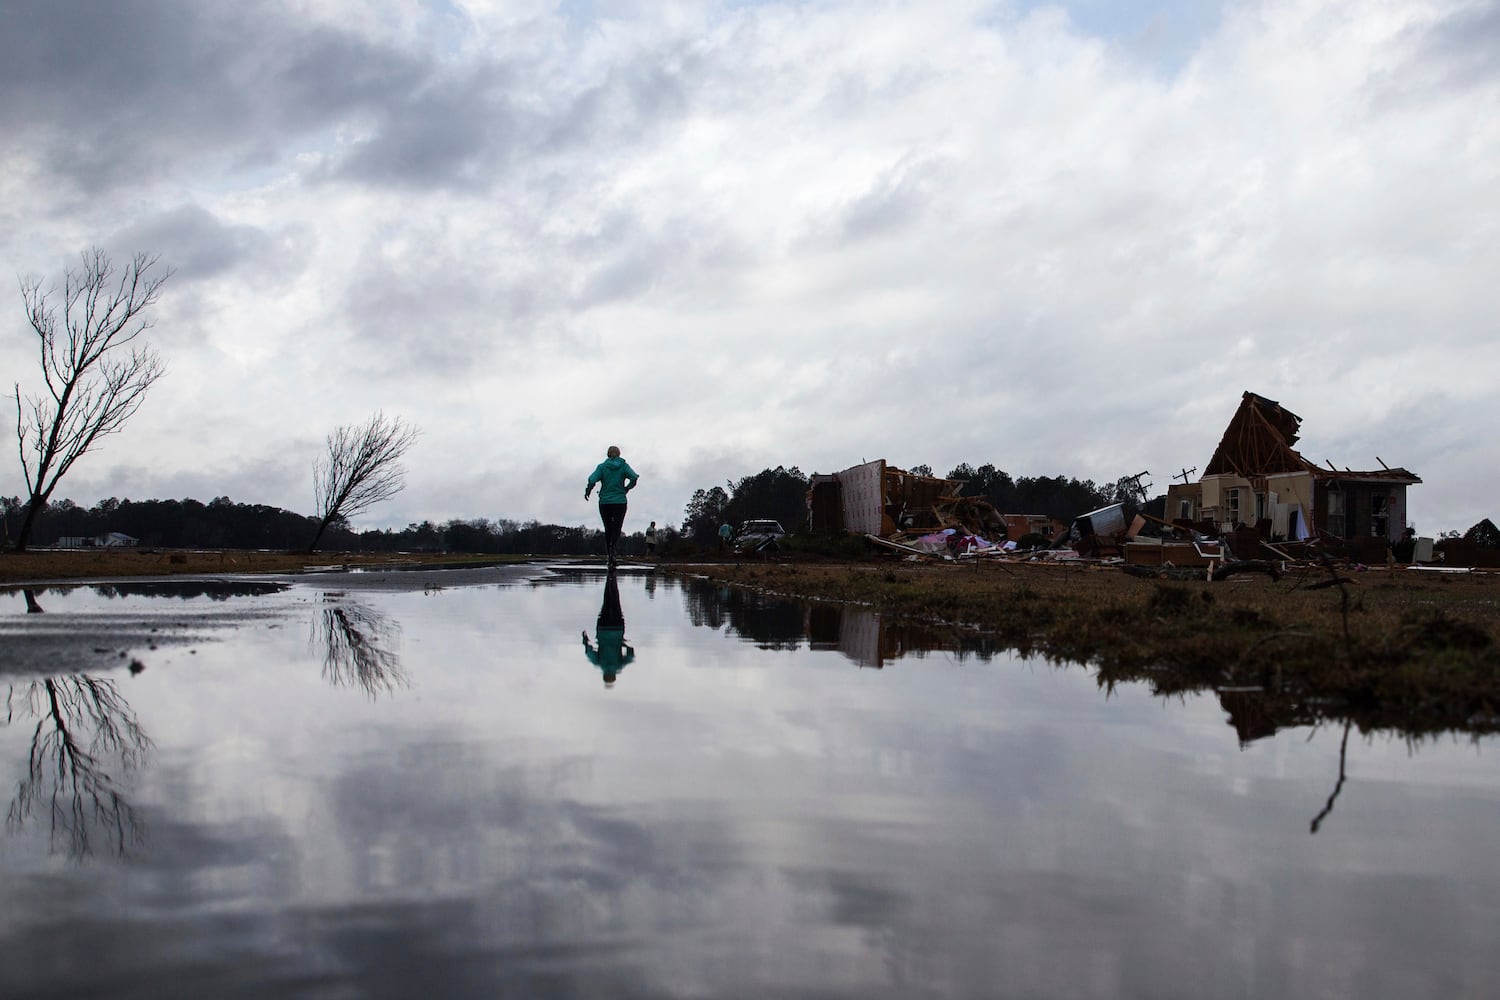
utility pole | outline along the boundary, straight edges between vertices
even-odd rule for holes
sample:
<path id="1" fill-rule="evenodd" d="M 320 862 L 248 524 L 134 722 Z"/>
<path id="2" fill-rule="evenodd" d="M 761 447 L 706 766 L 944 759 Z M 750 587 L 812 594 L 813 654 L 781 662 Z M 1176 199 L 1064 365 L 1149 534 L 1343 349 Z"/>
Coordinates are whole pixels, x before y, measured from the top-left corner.
<path id="1" fill-rule="evenodd" d="M 1132 484 L 1131 491 L 1135 499 L 1143 507 L 1148 500 L 1147 493 L 1153 484 L 1148 483 L 1142 484 L 1141 480 L 1150 474 L 1148 469 L 1135 475 L 1122 477 Z"/>

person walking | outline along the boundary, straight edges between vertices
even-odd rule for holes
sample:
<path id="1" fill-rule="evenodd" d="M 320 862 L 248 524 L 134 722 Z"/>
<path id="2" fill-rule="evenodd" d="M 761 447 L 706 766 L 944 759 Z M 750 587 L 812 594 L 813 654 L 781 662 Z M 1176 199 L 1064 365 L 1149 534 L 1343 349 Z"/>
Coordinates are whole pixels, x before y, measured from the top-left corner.
<path id="1" fill-rule="evenodd" d="M 597 466 L 589 478 L 583 496 L 588 501 L 595 486 L 600 487 L 599 509 L 605 535 L 609 566 L 614 567 L 618 561 L 617 547 L 627 508 L 627 494 L 639 482 L 639 476 L 621 456 L 620 447 L 611 445 L 607 450 L 607 458 Z"/>
<path id="2" fill-rule="evenodd" d="M 645 533 L 646 553 L 648 557 L 654 557 L 656 552 L 657 538 L 657 532 L 656 523 L 653 519 L 650 523 Z"/>

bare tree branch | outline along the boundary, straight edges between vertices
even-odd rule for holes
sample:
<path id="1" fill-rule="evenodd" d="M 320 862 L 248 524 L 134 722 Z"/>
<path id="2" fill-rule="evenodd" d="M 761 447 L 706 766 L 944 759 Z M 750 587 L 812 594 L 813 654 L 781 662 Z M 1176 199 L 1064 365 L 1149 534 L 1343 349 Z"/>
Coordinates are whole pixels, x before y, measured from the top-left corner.
<path id="1" fill-rule="evenodd" d="M 327 437 L 328 452 L 316 464 L 314 470 L 315 500 L 320 523 L 308 551 L 314 553 L 328 525 L 338 520 L 346 520 L 399 493 L 405 486 L 405 470 L 399 461 L 420 434 L 419 430 L 398 417 L 387 419 L 380 411 L 363 424 L 341 426 Z"/>
<path id="2" fill-rule="evenodd" d="M 55 288 L 44 289 L 39 278 L 23 279 L 20 284 L 26 317 L 38 340 L 38 360 L 45 392 L 23 396 L 19 382 L 14 385 L 17 446 L 29 495 L 28 510 L 17 538 L 16 551 L 25 551 L 36 518 L 63 476 L 100 438 L 117 432 L 141 405 L 148 390 L 166 371 L 154 348 L 132 343 L 150 324 L 143 312 L 156 301 L 172 270 L 158 267 L 159 257 L 138 252 L 124 270 L 118 272 L 104 250 L 94 248 L 81 254 L 80 266 L 66 270 L 61 297 L 61 316 Z"/>

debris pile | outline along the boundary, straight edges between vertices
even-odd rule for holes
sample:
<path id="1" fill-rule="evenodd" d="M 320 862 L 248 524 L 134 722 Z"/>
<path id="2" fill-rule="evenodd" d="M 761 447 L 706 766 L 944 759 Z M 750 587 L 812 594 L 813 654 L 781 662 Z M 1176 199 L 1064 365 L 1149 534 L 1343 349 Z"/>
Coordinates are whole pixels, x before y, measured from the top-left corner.
<path id="1" fill-rule="evenodd" d="M 961 495 L 966 481 L 923 475 L 889 465 L 882 459 L 829 475 L 813 475 L 809 494 L 810 520 L 815 529 L 848 531 L 862 534 L 876 544 L 911 554 L 951 557 L 996 554 L 1016 547 L 1008 538 L 1008 520 L 986 498 Z"/>

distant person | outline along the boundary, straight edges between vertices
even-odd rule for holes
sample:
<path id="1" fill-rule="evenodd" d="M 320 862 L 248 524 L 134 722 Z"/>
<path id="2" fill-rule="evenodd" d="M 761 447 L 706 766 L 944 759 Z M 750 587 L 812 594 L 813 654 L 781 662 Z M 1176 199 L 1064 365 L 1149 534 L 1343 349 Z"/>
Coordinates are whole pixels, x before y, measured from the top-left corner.
<path id="1" fill-rule="evenodd" d="M 730 524 L 726 522 L 721 524 L 718 530 L 719 544 L 719 554 L 722 555 L 728 550 L 732 539 L 733 530 Z"/>
<path id="2" fill-rule="evenodd" d="M 655 557 L 657 541 L 657 530 L 655 520 L 650 522 L 645 534 L 646 553 L 648 557 Z"/>
<path id="3" fill-rule="evenodd" d="M 609 566 L 616 567 L 618 559 L 617 547 L 627 508 L 626 494 L 639 482 L 639 476 L 621 456 L 620 447 L 611 445 L 607 450 L 607 459 L 600 463 L 589 477 L 584 494 L 585 500 L 589 499 L 596 483 L 600 487 L 599 510 L 604 530 Z"/>
<path id="4" fill-rule="evenodd" d="M 624 639 L 625 624 L 620 602 L 615 572 L 611 569 L 607 575 L 601 608 L 596 623 L 596 642 L 591 644 L 586 631 L 582 632 L 582 640 L 586 657 L 601 671 L 605 688 L 612 688 L 619 674 L 634 658 L 634 650 Z"/>

